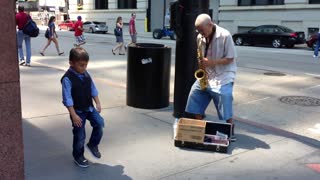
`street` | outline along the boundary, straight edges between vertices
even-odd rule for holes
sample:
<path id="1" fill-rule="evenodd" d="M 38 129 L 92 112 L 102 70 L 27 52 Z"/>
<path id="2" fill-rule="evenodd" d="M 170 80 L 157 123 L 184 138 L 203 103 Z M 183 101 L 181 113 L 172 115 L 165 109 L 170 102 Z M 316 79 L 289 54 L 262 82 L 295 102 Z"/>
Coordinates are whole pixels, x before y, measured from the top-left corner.
<path id="1" fill-rule="evenodd" d="M 320 74 L 319 70 L 320 60 L 314 60 L 312 56 L 313 52 L 305 46 L 299 46 L 292 49 L 263 47 L 237 46 L 238 60 L 238 68 L 237 77 L 234 88 L 234 111 L 236 122 L 236 132 L 238 141 L 231 144 L 228 155 L 205 151 L 174 148 L 172 136 L 172 124 L 174 120 L 172 114 L 174 82 L 175 50 L 175 42 L 169 39 L 153 40 L 150 33 L 138 33 L 138 42 L 159 43 L 172 47 L 170 93 L 170 106 L 166 108 L 150 110 L 133 108 L 126 106 L 126 72 L 127 56 L 112 55 L 111 49 L 115 44 L 115 37 L 111 34 L 85 34 L 88 43 L 83 46 L 90 55 L 88 70 L 96 83 L 102 107 L 102 114 L 106 123 L 105 133 L 100 148 L 102 155 L 102 159 L 96 159 L 86 150 L 86 155 L 93 164 L 87 169 L 80 169 L 73 164 L 71 154 L 72 148 L 72 136 L 71 125 L 67 110 L 62 104 L 60 79 L 67 68 L 69 51 L 73 47 L 74 39 L 73 32 L 58 31 L 60 49 L 65 52 L 63 56 L 58 56 L 53 43 L 47 50 L 44 57 L 40 55 L 40 49 L 46 44 L 43 28 L 38 38 L 32 38 L 32 56 L 31 67 L 20 66 L 21 101 L 24 133 L 25 171 L 26 179 L 136 179 L 140 180 L 161 179 L 273 179 L 320 179 L 320 168 L 309 168 L 314 163 L 319 167 L 320 161 Z M 212 103 L 207 110 L 208 120 L 216 120 L 215 110 Z M 301 105 L 294 105 L 286 103 L 287 96 L 293 100 L 293 96 L 303 97 L 297 101 Z M 88 122 L 87 136 L 89 137 L 91 128 Z M 129 36 L 125 35 L 125 42 L 129 42 Z"/>

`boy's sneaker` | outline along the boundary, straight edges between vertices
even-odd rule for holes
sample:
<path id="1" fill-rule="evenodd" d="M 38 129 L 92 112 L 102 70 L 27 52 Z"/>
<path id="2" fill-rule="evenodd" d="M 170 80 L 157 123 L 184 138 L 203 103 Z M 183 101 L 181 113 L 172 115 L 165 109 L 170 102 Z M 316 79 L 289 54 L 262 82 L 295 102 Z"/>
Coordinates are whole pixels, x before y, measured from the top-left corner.
<path id="1" fill-rule="evenodd" d="M 99 151 L 98 146 L 94 146 L 88 143 L 87 146 L 93 155 L 98 158 L 101 158 L 101 153 Z"/>
<path id="2" fill-rule="evenodd" d="M 19 65 L 22 65 L 26 63 L 25 60 L 21 59 L 23 60 L 20 60 Z"/>
<path id="3" fill-rule="evenodd" d="M 83 156 L 80 157 L 76 159 L 74 159 L 75 164 L 79 166 L 80 167 L 85 168 L 89 166 L 89 163 L 87 159 Z"/>
<path id="4" fill-rule="evenodd" d="M 313 55 L 313 59 L 314 57 L 315 59 L 319 57 L 315 55 Z"/>
<path id="5" fill-rule="evenodd" d="M 30 63 L 26 63 L 25 65 L 29 67 L 31 66 Z"/>

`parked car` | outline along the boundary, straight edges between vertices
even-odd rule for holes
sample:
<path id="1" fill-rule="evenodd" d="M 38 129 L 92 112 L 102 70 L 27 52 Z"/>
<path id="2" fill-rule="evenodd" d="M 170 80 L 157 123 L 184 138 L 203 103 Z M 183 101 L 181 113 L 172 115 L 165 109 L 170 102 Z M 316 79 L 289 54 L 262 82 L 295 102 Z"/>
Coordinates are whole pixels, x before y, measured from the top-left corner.
<path id="1" fill-rule="evenodd" d="M 313 51 L 316 47 L 316 45 L 318 37 L 318 33 L 314 33 L 316 34 L 311 35 L 306 42 L 306 43 L 308 47 L 312 48 Z"/>
<path id="2" fill-rule="evenodd" d="M 106 33 L 108 32 L 108 25 L 107 27 L 106 23 L 102 22 L 92 21 L 87 21 L 83 23 L 84 32 L 88 32 L 95 33 L 97 32 Z"/>
<path id="3" fill-rule="evenodd" d="M 296 32 L 287 27 L 278 25 L 261 25 L 263 26 L 258 26 L 246 32 L 241 33 L 237 33 L 233 35 L 233 39 L 236 45 L 242 45 L 246 44 L 251 45 L 270 45 L 275 48 L 279 48 L 283 46 L 290 48 L 294 47 L 295 44 L 304 44 L 305 42 L 305 36 L 304 32 Z"/>
<path id="4" fill-rule="evenodd" d="M 59 30 L 64 29 L 70 31 L 74 30 L 74 23 L 77 21 L 66 20 L 62 22 L 63 23 L 58 24 Z"/>

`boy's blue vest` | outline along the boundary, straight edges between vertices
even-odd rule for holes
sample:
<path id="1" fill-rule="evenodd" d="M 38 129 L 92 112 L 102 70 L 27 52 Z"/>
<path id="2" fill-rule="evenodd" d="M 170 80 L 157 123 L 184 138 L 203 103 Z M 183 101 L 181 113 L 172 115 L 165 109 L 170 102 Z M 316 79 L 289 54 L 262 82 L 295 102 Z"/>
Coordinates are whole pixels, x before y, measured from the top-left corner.
<path id="1" fill-rule="evenodd" d="M 90 106 L 93 106 L 92 98 L 91 93 L 91 86 L 92 80 L 90 76 L 87 72 L 85 72 L 85 76 L 82 81 L 77 75 L 72 72 L 68 70 L 63 76 L 61 79 L 61 83 L 64 77 L 68 77 L 72 84 L 71 93 L 74 105 L 74 109 L 84 111 L 88 111 Z"/>

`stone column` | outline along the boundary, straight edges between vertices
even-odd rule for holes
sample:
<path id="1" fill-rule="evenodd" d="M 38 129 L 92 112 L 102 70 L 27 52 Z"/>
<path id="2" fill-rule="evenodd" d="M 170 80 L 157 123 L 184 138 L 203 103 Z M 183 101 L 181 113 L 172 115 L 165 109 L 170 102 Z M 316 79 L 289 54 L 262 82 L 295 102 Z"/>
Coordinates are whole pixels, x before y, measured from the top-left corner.
<path id="1" fill-rule="evenodd" d="M 0 132 L 0 180 L 20 180 L 24 179 L 24 168 L 23 145 L 22 128 L 21 105 L 19 70 L 17 54 L 17 49 L 15 21 L 15 0 L 8 4 L 8 1 L 0 0 L 0 22 L 1 26 L 0 31 L 0 51 L 1 49 L 0 58 Z"/>

